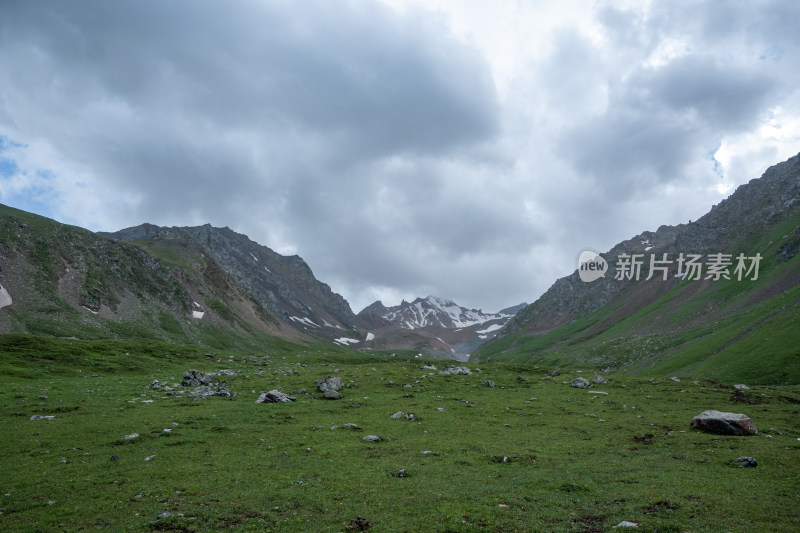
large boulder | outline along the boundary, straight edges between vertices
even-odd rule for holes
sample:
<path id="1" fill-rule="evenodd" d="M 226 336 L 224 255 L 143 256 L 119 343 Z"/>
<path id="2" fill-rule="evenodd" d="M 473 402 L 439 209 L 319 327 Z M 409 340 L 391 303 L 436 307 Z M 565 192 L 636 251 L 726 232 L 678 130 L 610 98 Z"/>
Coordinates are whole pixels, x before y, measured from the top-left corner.
<path id="1" fill-rule="evenodd" d="M 747 415 L 713 410 L 703 412 L 692 419 L 691 424 L 691 428 L 699 429 L 719 434 L 728 435 L 753 435 L 757 434 L 757 429 L 752 421 Z"/>
<path id="2" fill-rule="evenodd" d="M 324 393 L 327 391 L 337 391 L 341 390 L 343 386 L 341 378 L 337 376 L 333 377 L 327 376 L 317 381 L 317 387 L 319 391 Z"/>

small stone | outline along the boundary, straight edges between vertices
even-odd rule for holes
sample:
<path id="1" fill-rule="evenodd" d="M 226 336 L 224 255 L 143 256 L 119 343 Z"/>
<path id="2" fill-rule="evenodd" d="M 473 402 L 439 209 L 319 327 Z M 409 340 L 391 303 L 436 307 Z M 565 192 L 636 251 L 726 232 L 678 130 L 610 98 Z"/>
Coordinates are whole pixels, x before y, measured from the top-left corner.
<path id="1" fill-rule="evenodd" d="M 680 379 L 674 376 L 672 377 L 670 377 L 669 380 L 675 382 L 680 382 Z"/>
<path id="2" fill-rule="evenodd" d="M 261 393 L 259 397 L 256 401 L 256 403 L 286 403 L 290 402 L 295 401 L 295 398 L 287 395 L 278 390 L 271 390 L 267 392 Z"/>
<path id="3" fill-rule="evenodd" d="M 617 524 L 614 528 L 624 527 L 637 528 L 638 528 L 638 523 L 633 522 L 624 520 Z"/>
<path id="4" fill-rule="evenodd" d="M 137 438 L 140 435 L 137 433 L 131 433 L 133 434 L 125 435 L 122 438 L 125 440 L 129 440 Z"/>
<path id="5" fill-rule="evenodd" d="M 598 374 L 597 374 L 593 377 L 592 381 L 597 384 L 607 384 L 608 380 Z"/>
<path id="6" fill-rule="evenodd" d="M 347 531 L 364 531 L 373 526 L 366 518 L 360 516 L 355 519 L 351 520 L 349 524 L 345 527 Z"/>
<path id="7" fill-rule="evenodd" d="M 121 459 L 116 455 L 112 455 L 110 459 L 112 461 L 118 461 Z"/>
<path id="8" fill-rule="evenodd" d="M 32 421 L 39 420 L 52 420 L 56 417 L 53 415 L 33 415 L 28 419 Z"/>
<path id="9" fill-rule="evenodd" d="M 755 458 L 751 457 L 740 457 L 731 461 L 730 460 L 730 464 L 736 464 L 744 468 L 754 468 L 757 466 L 757 462 Z"/>
<path id="10" fill-rule="evenodd" d="M 481 383 L 484 385 L 491 388 L 495 387 L 495 383 L 491 380 L 485 380 Z"/>
<path id="11" fill-rule="evenodd" d="M 379 442 L 382 440 L 381 437 L 374 435 L 368 435 L 364 437 L 363 436 L 363 440 L 369 442 Z"/>
<path id="12" fill-rule="evenodd" d="M 751 388 L 744 384 L 735 384 L 734 387 L 737 390 L 748 390 Z"/>

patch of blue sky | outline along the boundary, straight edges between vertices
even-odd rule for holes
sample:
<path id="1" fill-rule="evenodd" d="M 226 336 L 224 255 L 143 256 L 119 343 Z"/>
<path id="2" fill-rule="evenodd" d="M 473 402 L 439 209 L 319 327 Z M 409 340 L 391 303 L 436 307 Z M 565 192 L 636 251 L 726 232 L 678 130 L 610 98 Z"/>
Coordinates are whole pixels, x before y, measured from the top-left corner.
<path id="1" fill-rule="evenodd" d="M 25 211 L 52 217 L 54 213 L 56 194 L 50 185 L 56 178 L 52 172 L 46 171 L 37 171 L 32 179 L 27 180 L 27 184 L 21 187 L 17 184 L 12 185 L 12 181 L 18 181 L 22 172 L 13 157 L 9 152 L 13 149 L 24 148 L 24 146 L 13 142 L 6 137 L 0 136 L 0 202 Z"/>

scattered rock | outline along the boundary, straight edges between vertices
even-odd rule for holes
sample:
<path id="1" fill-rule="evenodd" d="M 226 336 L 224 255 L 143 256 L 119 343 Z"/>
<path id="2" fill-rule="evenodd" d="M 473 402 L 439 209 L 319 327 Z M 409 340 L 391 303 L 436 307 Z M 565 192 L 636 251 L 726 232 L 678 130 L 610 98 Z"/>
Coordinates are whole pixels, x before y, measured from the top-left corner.
<path id="1" fill-rule="evenodd" d="M 516 379 L 521 382 L 529 381 L 529 379 L 527 377 L 523 376 L 518 376 Z"/>
<path id="2" fill-rule="evenodd" d="M 181 385 L 187 387 L 196 387 L 202 385 L 208 385 L 212 382 L 213 378 L 212 376 L 209 376 L 204 373 L 197 370 L 192 369 L 184 372 L 182 381 Z"/>
<path id="3" fill-rule="evenodd" d="M 554 370 L 548 373 L 547 374 L 548 377 L 555 377 L 560 375 L 561 374 L 560 371 L 556 370 Z"/>
<path id="4" fill-rule="evenodd" d="M 484 380 L 482 383 L 482 384 L 491 388 L 495 387 L 495 383 L 491 380 Z"/>
<path id="5" fill-rule="evenodd" d="M 236 393 L 232 393 L 228 388 L 222 387 L 213 387 L 205 385 L 195 388 L 188 395 L 195 399 L 203 399 L 211 396 L 234 397 Z"/>
<path id="6" fill-rule="evenodd" d="M 271 390 L 267 392 L 262 392 L 256 401 L 256 403 L 287 403 L 295 400 L 296 398 L 287 395 L 278 390 Z"/>
<path id="7" fill-rule="evenodd" d="M 355 424 L 351 423 L 345 423 L 342 427 L 346 429 L 349 429 L 355 431 L 362 431 L 361 427 Z"/>
<path id="8" fill-rule="evenodd" d="M 734 387 L 734 389 L 739 390 L 748 390 L 751 388 L 744 384 L 735 384 Z"/>
<path id="9" fill-rule="evenodd" d="M 366 518 L 360 516 L 355 519 L 351 520 L 349 524 L 346 526 L 346 530 L 351 531 L 364 531 L 373 526 Z"/>
<path id="10" fill-rule="evenodd" d="M 122 438 L 125 440 L 129 440 L 137 438 L 140 435 L 137 433 L 131 433 L 133 434 L 125 435 Z"/>
<path id="11" fill-rule="evenodd" d="M 339 392 L 335 390 L 330 389 L 326 389 L 323 393 L 323 397 L 324 399 L 335 400 L 343 398 L 343 395 Z"/>
<path id="12" fill-rule="evenodd" d="M 457 367 L 453 366 L 438 372 L 440 373 L 438 374 L 443 376 L 454 375 L 473 375 L 469 368 L 465 367 Z"/>
<path id="13" fill-rule="evenodd" d="M 52 420 L 56 417 L 53 415 L 33 415 L 28 419 L 32 421 L 37 420 Z"/>
<path id="14" fill-rule="evenodd" d="M 422 369 L 431 370 L 437 370 L 437 367 L 433 365 L 424 365 L 420 368 Z"/>
<path id="15" fill-rule="evenodd" d="M 393 477 L 403 478 L 408 477 L 408 474 L 406 470 L 405 469 L 401 469 L 397 472 L 392 474 Z"/>
<path id="16" fill-rule="evenodd" d="M 740 467 L 747 468 L 754 468 L 757 466 L 757 462 L 755 458 L 751 457 L 740 457 L 729 462 L 729 464 L 735 465 L 739 465 Z"/>
<path id="17" fill-rule="evenodd" d="M 320 392 L 333 391 L 338 391 L 342 389 L 343 385 L 341 378 L 338 376 L 333 377 L 327 376 L 317 381 L 317 387 Z"/>
<path id="18" fill-rule="evenodd" d="M 669 380 L 675 382 L 680 382 L 680 379 L 678 377 L 672 376 L 674 377 L 670 377 Z"/>
<path id="19" fill-rule="evenodd" d="M 753 435 L 757 434 L 757 430 L 753 422 L 747 415 L 713 410 L 708 410 L 693 418 L 691 422 L 691 428 L 699 429 L 715 433 L 727 435 Z"/>
<path id="20" fill-rule="evenodd" d="M 603 391 L 589 390 L 588 393 L 592 394 L 607 395 L 608 393 Z"/>
<path id="21" fill-rule="evenodd" d="M 598 374 L 597 374 L 593 377 L 592 381 L 597 384 L 607 384 L 608 380 Z"/>
<path id="22" fill-rule="evenodd" d="M 396 412 L 389 416 L 393 419 L 398 419 L 402 417 L 405 413 L 403 411 L 400 411 Z"/>
<path id="23" fill-rule="evenodd" d="M 112 455 L 110 459 L 112 461 L 118 461 L 121 459 L 116 455 Z"/>
<path id="24" fill-rule="evenodd" d="M 369 442 L 379 442 L 382 440 L 381 437 L 374 435 L 368 435 L 364 437 L 363 436 L 363 440 Z"/>
<path id="25" fill-rule="evenodd" d="M 633 522 L 625 520 L 624 520 L 615 526 L 612 526 L 615 528 L 626 527 L 634 528 L 638 528 L 638 523 Z"/>
<path id="26" fill-rule="evenodd" d="M 589 381 L 582 377 L 576 377 L 572 382 L 572 387 L 586 389 L 591 387 L 591 385 Z"/>

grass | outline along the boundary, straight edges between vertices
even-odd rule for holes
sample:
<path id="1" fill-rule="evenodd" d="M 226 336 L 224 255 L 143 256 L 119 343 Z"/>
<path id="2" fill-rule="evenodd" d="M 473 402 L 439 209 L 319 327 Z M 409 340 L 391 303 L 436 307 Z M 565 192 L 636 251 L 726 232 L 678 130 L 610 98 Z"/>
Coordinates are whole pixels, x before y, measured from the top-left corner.
<path id="1" fill-rule="evenodd" d="M 342 531 L 357 516 L 367 517 L 375 531 L 608 531 L 622 520 L 638 521 L 640 531 L 796 531 L 800 493 L 800 386 L 759 386 L 736 397 L 729 385 L 685 378 L 681 382 L 610 373 L 608 385 L 594 387 L 606 396 L 569 387 L 573 376 L 594 374 L 575 370 L 551 379 L 541 379 L 550 368 L 508 363 L 471 364 L 472 376 L 443 376 L 421 367 L 426 361 L 387 354 L 367 355 L 326 343 L 302 347 L 281 341 L 258 350 L 223 349 L 206 356 L 207 349 L 148 341 L 73 341 L 12 335 L 0 336 L 0 520 L 4 531 Z M 153 379 L 174 384 L 190 367 L 209 372 L 229 367 L 239 374 L 226 380 L 236 399 L 214 397 L 199 401 L 149 388 Z M 749 414 L 761 432 L 757 437 L 727 437 L 689 430 L 690 418 L 708 408 Z M 315 388 L 317 378 L 338 374 L 346 384 L 341 401 L 323 400 Z M 297 397 L 290 404 L 255 404 L 257 393 L 276 388 Z M 756 469 L 733 468 L 726 463 L 743 455 L 757 458 Z M 398 411 L 415 414 L 415 421 L 388 416 Z M 383 441 L 369 444 L 361 438 L 370 433 Z M 51 420 L 28 420 L 34 414 L 56 416 Z M 165 511 L 175 515 L 158 520 Z"/>

